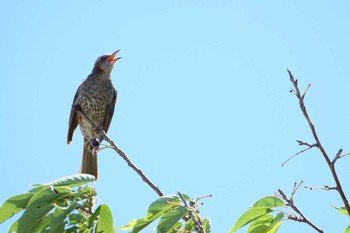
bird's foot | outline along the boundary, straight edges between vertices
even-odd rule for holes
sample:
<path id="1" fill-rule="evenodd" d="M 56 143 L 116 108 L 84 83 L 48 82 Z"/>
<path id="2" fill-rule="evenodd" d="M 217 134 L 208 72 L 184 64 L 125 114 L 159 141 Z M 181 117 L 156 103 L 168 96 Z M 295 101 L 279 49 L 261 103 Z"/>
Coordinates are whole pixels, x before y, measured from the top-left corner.
<path id="1" fill-rule="evenodd" d="M 91 138 L 92 153 L 94 156 L 97 156 L 97 153 L 99 149 L 100 143 L 100 142 L 97 138 L 93 138 L 92 140 Z"/>
<path id="2" fill-rule="evenodd" d="M 92 139 L 91 140 L 91 144 L 93 148 L 97 148 L 100 146 L 100 142 L 99 139 L 95 138 L 94 138 Z"/>

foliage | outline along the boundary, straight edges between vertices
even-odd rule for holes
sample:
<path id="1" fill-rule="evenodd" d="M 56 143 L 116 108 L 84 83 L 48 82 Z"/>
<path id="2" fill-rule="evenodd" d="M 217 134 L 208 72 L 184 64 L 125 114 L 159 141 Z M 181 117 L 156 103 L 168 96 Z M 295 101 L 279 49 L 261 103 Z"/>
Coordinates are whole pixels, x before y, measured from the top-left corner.
<path id="1" fill-rule="evenodd" d="M 268 196 L 261 199 L 254 203 L 252 207 L 247 211 L 239 218 L 234 226 L 229 233 L 232 233 L 245 226 L 251 224 L 247 232 L 250 233 L 259 233 L 257 232 L 273 233 L 277 232 L 282 223 L 282 219 L 286 216 L 280 209 L 281 207 L 285 207 L 285 203 L 277 197 L 272 196 Z M 277 215 L 273 215 L 274 212 Z"/>
<path id="2" fill-rule="evenodd" d="M 200 231 L 197 227 L 196 222 L 202 226 L 205 233 L 211 233 L 211 227 L 210 220 L 207 218 L 202 219 L 199 213 L 200 208 L 201 204 L 198 204 L 198 198 L 196 201 L 192 199 L 188 196 L 184 194 L 173 195 L 165 196 L 161 197 L 152 203 L 149 207 L 147 212 L 146 217 L 130 221 L 130 223 L 126 225 L 118 228 L 124 230 L 131 230 L 130 233 L 136 233 L 140 231 L 153 222 L 157 219 L 160 219 L 157 228 L 157 232 L 161 233 L 165 233 L 186 232 Z M 183 201 L 190 203 L 189 205 Z M 181 199 L 181 195 L 184 199 L 184 200 Z M 193 218 L 190 217 L 192 214 Z"/>
<path id="3" fill-rule="evenodd" d="M 94 176 L 84 174 L 66 177 L 49 183 L 36 185 L 33 189 L 26 193 L 8 198 L 0 208 L 0 224 L 22 211 L 24 212 L 19 219 L 13 223 L 8 232 L 45 232 L 49 233 L 62 232 L 115 232 L 113 225 L 113 221 L 112 214 L 108 206 L 104 204 L 98 206 L 94 212 L 92 211 L 93 205 L 93 199 L 96 195 L 95 189 L 87 184 L 95 181 Z"/>
<path id="4" fill-rule="evenodd" d="M 112 233 L 117 232 L 113 225 L 113 217 L 111 211 L 107 204 L 102 204 L 94 208 L 94 198 L 97 194 L 94 188 L 86 184 L 96 181 L 94 177 L 90 175 L 82 174 L 67 177 L 44 184 L 35 185 L 33 189 L 26 193 L 14 196 L 6 200 L 0 208 L 0 224 L 22 211 L 24 212 L 19 219 L 13 223 L 8 232 L 39 232 L 50 233 L 63 232 L 67 233 L 72 232 L 81 232 Z M 197 203 L 199 199 L 195 200 L 184 194 L 180 194 L 160 197 L 149 206 L 146 217 L 132 221 L 125 226 L 118 228 L 121 230 L 126 230 L 134 233 L 139 232 L 153 222 L 158 219 L 157 232 L 161 233 L 186 232 L 199 231 L 198 226 L 202 227 L 205 233 L 210 233 L 211 229 L 210 220 L 206 218 L 202 219 L 200 215 L 200 210 L 201 204 Z"/>

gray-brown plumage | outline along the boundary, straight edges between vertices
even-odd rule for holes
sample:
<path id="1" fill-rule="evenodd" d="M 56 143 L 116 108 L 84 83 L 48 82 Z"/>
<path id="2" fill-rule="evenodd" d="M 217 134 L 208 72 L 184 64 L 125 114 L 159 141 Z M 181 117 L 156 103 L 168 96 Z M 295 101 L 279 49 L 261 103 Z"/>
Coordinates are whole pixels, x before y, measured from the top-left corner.
<path id="1" fill-rule="evenodd" d="M 112 119 L 117 98 L 117 92 L 112 83 L 110 75 L 116 61 L 120 59 L 120 57 L 115 57 L 119 50 L 111 54 L 103 55 L 98 58 L 91 73 L 83 83 L 79 87 L 74 97 L 72 109 L 70 115 L 67 142 L 69 145 L 72 141 L 73 135 L 76 128 L 79 125 L 84 138 L 84 145 L 82 162 L 81 167 L 81 173 L 85 173 L 93 175 L 98 178 L 97 153 L 94 153 L 93 147 L 91 143 L 97 139 L 101 142 L 103 139 L 99 134 L 97 129 L 93 126 L 81 115 L 80 111 L 85 115 L 100 128 L 107 132 L 109 128 Z"/>

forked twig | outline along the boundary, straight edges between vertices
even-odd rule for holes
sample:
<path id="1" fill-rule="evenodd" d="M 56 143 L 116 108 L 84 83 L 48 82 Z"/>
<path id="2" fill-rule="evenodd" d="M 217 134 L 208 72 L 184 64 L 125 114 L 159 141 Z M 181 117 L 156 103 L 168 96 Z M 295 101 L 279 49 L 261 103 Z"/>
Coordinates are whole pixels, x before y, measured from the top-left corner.
<path id="1" fill-rule="evenodd" d="M 294 77 L 290 70 L 287 70 L 289 74 L 290 80 L 292 83 L 294 87 L 294 92 L 298 99 L 300 108 L 304 116 L 307 121 L 312 133 L 315 140 L 315 147 L 317 147 L 323 156 L 331 172 L 336 185 L 335 189 L 337 190 L 341 198 L 348 213 L 349 216 L 350 214 L 350 206 L 339 179 L 335 168 L 335 163 L 340 157 L 342 150 L 339 150 L 335 158 L 331 161 L 320 140 L 316 131 L 314 124 L 313 124 L 305 106 L 304 99 L 306 92 L 309 90 L 310 84 L 308 86 L 306 90 L 303 95 L 301 95 L 298 84 L 298 80 L 294 78 Z"/>
<path id="2" fill-rule="evenodd" d="M 288 199 L 285 193 L 280 189 L 278 189 L 278 191 L 282 198 L 287 204 L 289 206 L 293 209 L 298 216 L 289 215 L 288 218 L 294 221 L 303 222 L 315 229 L 317 232 L 321 233 L 325 232 L 319 228 L 309 220 L 306 217 L 299 209 L 294 203 L 294 202 L 293 198 L 296 191 L 302 182 L 298 185 L 298 187 L 294 187 L 293 191 L 292 198 Z"/>
<path id="3" fill-rule="evenodd" d="M 334 165 L 335 163 L 338 159 L 339 159 L 350 155 L 350 153 L 342 154 L 342 151 L 344 150 L 340 149 L 339 150 L 332 162 Z"/>

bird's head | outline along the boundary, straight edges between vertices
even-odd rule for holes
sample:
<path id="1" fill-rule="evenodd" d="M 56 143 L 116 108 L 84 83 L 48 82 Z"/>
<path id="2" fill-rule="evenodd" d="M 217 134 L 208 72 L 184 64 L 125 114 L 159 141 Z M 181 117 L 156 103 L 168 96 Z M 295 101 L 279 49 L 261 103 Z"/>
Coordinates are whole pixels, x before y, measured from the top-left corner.
<path id="1" fill-rule="evenodd" d="M 102 73 L 104 72 L 109 74 L 112 70 L 116 61 L 117 61 L 122 58 L 120 57 L 116 57 L 116 56 L 120 50 L 118 50 L 112 54 L 106 54 L 99 57 L 97 59 L 95 63 L 94 70 L 100 73 Z"/>

